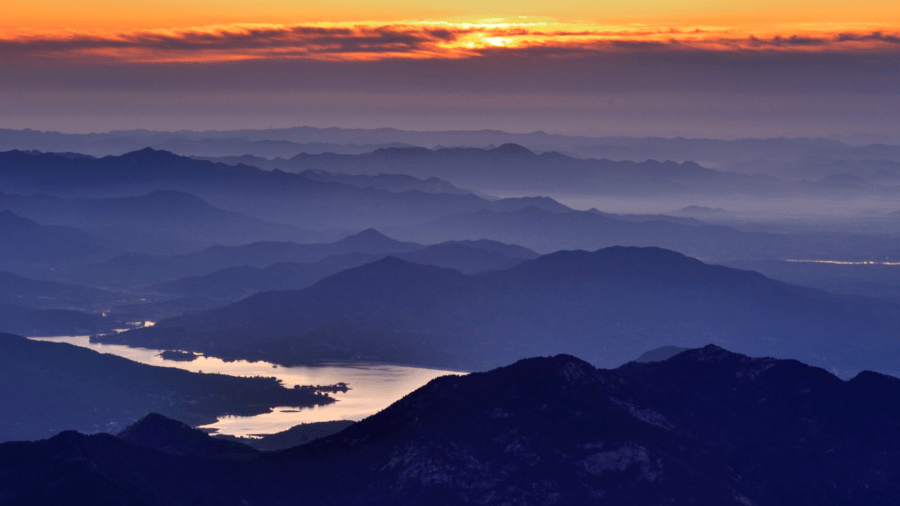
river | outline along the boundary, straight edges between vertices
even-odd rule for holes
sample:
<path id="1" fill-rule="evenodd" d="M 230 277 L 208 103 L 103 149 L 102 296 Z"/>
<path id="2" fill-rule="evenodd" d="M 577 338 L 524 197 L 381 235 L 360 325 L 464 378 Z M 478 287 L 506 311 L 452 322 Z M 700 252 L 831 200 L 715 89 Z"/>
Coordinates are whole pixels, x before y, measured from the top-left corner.
<path id="1" fill-rule="evenodd" d="M 239 436 L 276 433 L 302 423 L 338 420 L 360 420 L 383 409 L 434 378 L 450 374 L 465 374 L 453 371 L 403 366 L 365 363 L 339 363 L 310 366 L 285 367 L 262 361 L 253 362 L 237 361 L 226 362 L 216 357 L 200 356 L 191 361 L 165 360 L 158 355 L 164 350 L 147 349 L 89 342 L 89 335 L 30 338 L 36 340 L 68 343 L 100 352 L 120 356 L 136 362 L 157 366 L 178 368 L 194 372 L 217 373 L 235 376 L 257 376 L 277 377 L 287 389 L 297 385 L 330 385 L 343 382 L 350 388 L 346 393 L 329 394 L 337 400 L 334 404 L 310 408 L 301 408 L 288 406 L 276 407 L 272 412 L 249 417 L 223 416 L 216 423 L 200 427 L 204 429 L 216 429 L 218 433 Z"/>

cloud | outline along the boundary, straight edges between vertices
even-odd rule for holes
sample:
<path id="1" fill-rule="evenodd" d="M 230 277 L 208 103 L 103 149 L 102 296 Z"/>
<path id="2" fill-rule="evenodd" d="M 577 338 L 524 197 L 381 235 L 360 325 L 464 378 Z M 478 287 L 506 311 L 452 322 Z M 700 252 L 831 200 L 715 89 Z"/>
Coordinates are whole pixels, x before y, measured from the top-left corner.
<path id="1" fill-rule="evenodd" d="M 103 35 L 83 34 L 37 35 L 0 39 L 0 61 L 59 60 L 159 62 L 170 61 L 222 61 L 279 57 L 336 58 L 367 59 L 393 57 L 431 57 L 470 31 L 463 29 L 450 29 L 443 27 L 395 25 L 338 27 L 304 26 L 239 26 L 200 29 L 156 31 Z"/>
<path id="2" fill-rule="evenodd" d="M 881 31 L 840 31 L 836 33 L 748 34 L 726 28 L 692 27 L 615 27 L 573 26 L 549 23 L 482 23 L 404 22 L 389 24 L 296 25 L 235 25 L 122 33 L 85 33 L 25 34 L 0 39 L 0 62 L 22 64 L 48 62 L 211 62 L 287 58 L 321 60 L 370 61 L 390 59 L 462 59 L 503 54 L 552 57 L 559 58 L 621 52 L 685 52 L 708 51 L 741 52 L 777 51 L 798 52 L 895 52 L 900 50 L 900 35 Z"/>

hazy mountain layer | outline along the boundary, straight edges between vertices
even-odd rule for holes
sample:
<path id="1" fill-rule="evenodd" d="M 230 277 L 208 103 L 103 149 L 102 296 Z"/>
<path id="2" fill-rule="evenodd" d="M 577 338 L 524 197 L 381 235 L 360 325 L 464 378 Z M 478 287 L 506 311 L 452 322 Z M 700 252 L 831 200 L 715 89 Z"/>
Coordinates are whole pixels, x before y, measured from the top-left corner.
<path id="1" fill-rule="evenodd" d="M 660 219 L 628 217 L 624 219 L 593 211 L 548 212 L 540 209 L 528 208 L 509 212 L 482 211 L 450 215 L 409 227 L 384 229 L 391 236 L 424 243 L 432 243 L 455 239 L 474 239 L 487 237 L 506 243 L 518 244 L 542 253 L 566 249 L 595 249 L 612 246 L 657 246 L 675 250 L 691 256 L 724 262 L 736 259 L 778 259 L 867 260 L 893 258 L 898 260 L 896 236 L 816 233 L 794 234 L 780 234 L 761 232 L 747 232 L 723 225 L 699 225 L 694 222 L 679 222 L 673 219 Z"/>
<path id="2" fill-rule="evenodd" d="M 387 148 L 360 155 L 342 155 L 327 153 L 318 155 L 300 154 L 283 163 L 295 171 L 318 170 L 356 174 L 402 173 L 421 178 L 435 177 L 451 181 L 455 184 L 478 189 L 490 193 L 540 192 L 544 194 L 573 194 L 642 196 L 660 194 L 753 194 L 761 192 L 782 192 L 789 188 L 772 177 L 756 177 L 710 170 L 692 162 L 677 163 L 650 160 L 638 162 L 571 158 L 556 152 L 537 154 L 518 144 L 505 144 L 493 149 L 469 148 L 446 148 L 435 150 L 424 148 Z"/>
<path id="3" fill-rule="evenodd" d="M 71 227 L 42 225 L 7 210 L 3 210 L 0 214 L 0 265 L 8 267 L 41 264 L 49 264 L 94 258 L 109 252 L 107 245 L 96 237 Z"/>
<path id="4" fill-rule="evenodd" d="M 288 157 L 298 153 L 365 153 L 381 147 L 421 146 L 431 148 L 444 146 L 485 147 L 516 143 L 538 152 L 558 151 L 582 158 L 605 158 L 615 160 L 689 160 L 720 163 L 767 158 L 774 160 L 798 160 L 809 157 L 823 157 L 847 160 L 870 159 L 900 160 L 900 147 L 890 144 L 893 140 L 873 137 L 854 139 L 852 144 L 833 139 L 785 138 L 723 140 L 717 139 L 701 139 L 548 134 L 541 131 L 529 133 L 512 133 L 496 130 L 458 131 L 411 131 L 388 128 L 366 129 L 317 128 L 304 126 L 294 128 L 197 132 L 191 131 L 172 132 L 137 130 L 87 134 L 67 134 L 29 130 L 0 130 L 0 149 L 33 149 L 44 151 L 88 153 L 97 156 L 121 154 L 148 146 L 189 155 L 224 156 L 250 154 L 270 158 L 278 156 Z"/>
<path id="5" fill-rule="evenodd" d="M 30 279 L 11 273 L 0 271 L 0 302 L 10 303 L 34 309 L 60 308 L 86 310 L 98 308 L 102 304 L 109 304 L 122 297 L 118 294 L 90 287 L 72 284 Z"/>
<path id="6" fill-rule="evenodd" d="M 7 209 L 46 225 L 61 225 L 80 228 L 105 241 L 118 251 L 169 253 L 190 251 L 217 244 L 242 244 L 265 240 L 291 240 L 299 242 L 316 242 L 322 239 L 321 235 L 286 225 L 278 225 L 216 208 L 196 196 L 173 191 L 155 191 L 143 196 L 112 198 L 76 198 L 70 199 L 46 196 L 28 196 L 0 194 L 0 209 Z"/>
<path id="7" fill-rule="evenodd" d="M 106 318 L 76 310 L 64 309 L 33 309 L 9 303 L 0 302 L 0 333 L 12 333 L 31 336 L 54 336 L 95 334 L 99 332 L 111 332 L 115 329 L 122 327 L 122 323 L 112 318 Z"/>
<path id="8" fill-rule="evenodd" d="M 330 256 L 316 262 L 306 263 L 280 263 L 262 269 L 248 266 L 232 267 L 201 276 L 178 279 L 153 286 L 155 290 L 187 297 L 202 297 L 219 300 L 234 301 L 256 292 L 278 290 L 293 290 L 305 288 L 326 277 L 348 269 L 376 261 L 389 255 L 410 262 L 454 269 L 467 274 L 485 271 L 508 269 L 524 260 L 538 257 L 536 253 L 525 248 L 486 240 L 443 243 L 408 252 L 397 252 L 378 254 L 354 253 Z"/>
<path id="9" fill-rule="evenodd" d="M 373 229 L 369 229 L 332 243 L 299 244 L 291 242 L 261 242 L 236 246 L 213 246 L 198 252 L 176 255 L 147 255 L 125 254 L 101 263 L 86 266 L 59 275 L 83 283 L 101 286 L 139 286 L 182 277 L 205 275 L 223 269 L 237 266 L 264 268 L 278 263 L 315 262 L 330 256 L 357 253 L 372 255 L 407 252 L 425 248 L 422 245 L 394 240 L 383 235 Z M 360 265 L 338 263 L 338 271 L 343 269 L 342 265 Z"/>
<path id="10" fill-rule="evenodd" d="M 443 193 L 463 195 L 472 193 L 478 195 L 477 191 L 458 188 L 449 182 L 435 177 L 421 179 L 403 174 L 383 174 L 371 175 L 359 174 L 353 175 L 323 171 L 304 170 L 298 174 L 315 181 L 347 184 L 363 188 L 369 187 L 398 192 L 416 190 L 428 193 Z M 292 162 L 284 158 L 270 159 L 249 155 L 225 157 L 194 157 L 194 158 L 232 165 L 246 165 L 268 170 L 284 170 L 291 173 Z M 375 151 L 373 149 L 365 152 Z"/>
<path id="11" fill-rule="evenodd" d="M 98 338 L 102 341 L 158 348 L 189 349 L 223 357 L 262 358 L 288 363 L 307 363 L 322 360 L 367 360 L 469 369 L 489 367 L 526 356 L 565 352 L 579 355 L 597 365 L 610 366 L 632 359 L 643 351 L 665 345 L 695 347 L 710 341 L 752 354 L 799 358 L 848 376 L 861 369 L 900 371 L 893 335 L 900 322 L 900 307 L 867 299 L 836 298 L 818 291 L 773 281 L 757 273 L 706 264 L 671 251 L 655 248 L 612 247 L 595 252 L 563 251 L 523 262 L 511 269 L 466 276 L 454 270 L 414 264 L 391 257 L 331 276 L 304 290 L 260 293 L 223 308 L 161 321 L 156 326 Z"/>
<path id="12" fill-rule="evenodd" d="M 81 500 L 97 504 L 296 504 L 298 496 L 313 504 L 374 505 L 626 504 L 639 506 L 660 504 L 891 505 L 900 500 L 898 454 L 900 380 L 867 371 L 843 382 L 825 371 L 795 361 L 747 357 L 709 346 L 683 352 L 663 362 L 631 363 L 614 370 L 598 370 L 571 355 L 527 359 L 490 372 L 437 378 L 384 410 L 332 436 L 285 452 L 244 454 L 239 458 L 209 458 L 152 450 L 106 435 L 84 436 L 70 431 L 40 442 L 0 444 L 0 484 L 6 504 L 68 504 Z M 161 423 L 153 445 L 184 445 L 184 427 Z"/>
<path id="13" fill-rule="evenodd" d="M 117 197 L 141 195 L 158 190 L 175 190 L 199 196 L 214 206 L 264 220 L 318 230 L 334 228 L 357 229 L 388 224 L 410 224 L 452 213 L 486 209 L 509 210 L 511 204 L 517 209 L 529 206 L 546 207 L 552 210 L 568 208 L 548 199 L 524 199 L 491 201 L 472 195 L 435 194 L 418 191 L 397 192 L 335 183 L 325 183 L 280 171 L 266 171 L 246 166 L 233 166 L 192 159 L 148 148 L 116 157 L 92 158 L 13 151 L 0 153 L 0 191 L 15 193 L 41 193 L 65 197 Z"/>

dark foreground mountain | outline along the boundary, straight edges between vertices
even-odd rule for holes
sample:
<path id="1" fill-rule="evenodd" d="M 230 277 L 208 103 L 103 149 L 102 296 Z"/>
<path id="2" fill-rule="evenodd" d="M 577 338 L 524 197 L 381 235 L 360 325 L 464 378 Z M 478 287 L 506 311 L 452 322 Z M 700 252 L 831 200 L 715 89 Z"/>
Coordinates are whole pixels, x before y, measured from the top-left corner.
<path id="1" fill-rule="evenodd" d="M 527 356 L 564 352 L 579 355 L 600 366 L 613 366 L 631 360 L 645 350 L 667 345 L 696 347 L 710 341 L 751 354 L 799 358 L 848 376 L 862 369 L 900 372 L 900 345 L 893 338 L 900 322 L 899 306 L 863 298 L 849 299 L 768 279 L 758 273 L 712 265 L 660 248 L 613 247 L 594 252 L 562 251 L 527 261 L 507 270 L 465 275 L 457 271 L 410 263 L 391 257 L 331 276 L 304 290 L 260 293 L 220 309 L 159 321 L 154 327 L 99 337 L 102 342 L 199 351 L 215 356 L 272 360 L 287 364 L 334 360 L 367 360 L 464 369 L 486 368 Z"/>
<path id="2" fill-rule="evenodd" d="M 240 437 L 225 435 L 212 435 L 203 430 L 195 429 L 181 422 L 156 413 L 150 413 L 119 433 L 118 437 L 132 443 L 170 453 L 198 455 L 216 457 L 253 453 L 257 450 L 266 451 L 277 451 L 300 446 L 337 433 L 356 423 L 344 420 L 300 424 L 284 431 L 272 434 L 258 434 L 251 437 Z"/>
<path id="3" fill-rule="evenodd" d="M 824 371 L 795 361 L 747 357 L 709 346 L 683 352 L 663 362 L 631 363 L 614 370 L 599 370 L 572 356 L 527 359 L 490 372 L 438 378 L 380 412 L 332 436 L 284 452 L 248 454 L 231 460 L 175 454 L 144 448 L 108 435 L 85 436 L 70 431 L 41 442 L 0 444 L 0 486 L 5 504 L 215 504 L 454 505 L 551 504 L 644 505 L 675 504 L 794 505 L 798 504 L 872 506 L 896 504 L 900 499 L 900 380 L 867 371 L 845 382 Z M 177 427 L 170 438 L 179 441 Z"/>
<path id="4" fill-rule="evenodd" d="M 112 355 L 99 353 L 64 343 L 40 342 L 9 334 L 0 334 L 0 413 L 0 441 L 44 438 L 65 429 L 76 429 L 83 432 L 111 431 L 117 432 L 150 412 L 158 412 L 194 425 L 214 422 L 221 414 L 248 415 L 264 413 L 276 406 L 312 406 L 334 402 L 325 393 L 346 388 L 341 386 L 304 387 L 293 389 L 285 389 L 273 378 L 243 378 L 212 374 L 198 374 L 178 369 L 149 366 Z"/>
<path id="5" fill-rule="evenodd" d="M 156 413 L 150 413 L 116 435 L 120 438 L 132 443 L 170 453 L 210 456 L 216 456 L 254 453 L 256 449 L 238 442 L 210 437 L 207 433 L 193 428 L 181 422 Z"/>
<path id="6" fill-rule="evenodd" d="M 216 439 L 234 441 L 264 451 L 276 451 L 296 447 L 338 433 L 356 422 L 344 420 L 335 420 L 337 421 L 316 422 L 301 424 L 274 434 L 257 434 L 252 437 L 239 437 L 223 435 L 214 435 Z"/>

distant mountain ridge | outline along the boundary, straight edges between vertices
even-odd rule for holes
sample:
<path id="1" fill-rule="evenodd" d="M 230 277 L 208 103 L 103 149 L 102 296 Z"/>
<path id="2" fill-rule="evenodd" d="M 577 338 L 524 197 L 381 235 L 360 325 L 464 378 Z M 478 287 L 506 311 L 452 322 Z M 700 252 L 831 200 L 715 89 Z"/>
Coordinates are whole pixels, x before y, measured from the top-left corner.
<path id="1" fill-rule="evenodd" d="M 558 151 L 584 158 L 607 158 L 615 160 L 707 160 L 717 162 L 732 162 L 736 160 L 757 160 L 763 151 L 776 160 L 798 160 L 806 157 L 829 156 L 844 159 L 878 158 L 900 160 L 900 148 L 895 144 L 870 142 L 860 145 L 824 138 L 770 138 L 725 140 L 705 138 L 676 138 L 554 134 L 538 131 L 527 133 L 514 133 L 488 129 L 477 130 L 413 131 L 388 128 L 360 129 L 324 128 L 300 126 L 291 128 L 219 131 L 180 131 L 176 132 L 135 130 L 88 134 L 68 134 L 30 130 L 0 129 L 0 149 L 26 149 L 56 152 L 64 151 L 86 153 L 96 156 L 117 155 L 147 146 L 176 152 L 183 155 L 222 156 L 250 154 L 270 158 L 278 156 L 290 157 L 298 153 L 364 153 L 382 147 L 402 147 L 417 146 L 435 148 L 442 146 L 483 147 L 515 143 L 537 152 Z"/>
<path id="2" fill-rule="evenodd" d="M 480 195 L 476 190 L 460 189 L 449 182 L 435 177 L 421 179 L 403 174 L 350 175 L 342 173 L 333 173 L 322 171 L 305 170 L 297 174 L 315 181 L 347 184 L 363 188 L 370 187 L 397 192 L 416 190 L 428 193 L 446 193 L 460 195 L 473 194 Z M 228 157 L 192 157 L 198 159 L 231 165 L 245 165 L 252 166 L 267 170 L 282 170 L 288 168 L 292 165 L 290 161 L 284 158 L 276 158 L 271 160 L 266 158 L 245 155 Z"/>
<path id="3" fill-rule="evenodd" d="M 368 175 L 383 173 L 403 173 L 419 178 L 438 177 L 466 187 L 477 188 L 488 193 L 542 192 L 554 194 L 627 195 L 650 195 L 664 191 L 670 194 L 689 194 L 722 193 L 752 194 L 760 191 L 777 192 L 784 189 L 776 179 L 721 172 L 703 167 L 695 163 L 647 160 L 639 162 L 573 158 L 556 152 L 535 153 L 520 145 L 509 143 L 495 148 L 443 148 L 432 150 L 425 148 L 383 148 L 363 155 L 341 155 L 326 153 L 318 155 L 300 154 L 282 163 L 296 172 L 308 170 Z"/>
<path id="4" fill-rule="evenodd" d="M 823 233 L 785 234 L 745 231 L 733 227 L 707 224 L 686 218 L 658 217 L 643 215 L 611 215 L 594 210 L 582 211 L 551 212 L 532 207 L 504 212 L 486 210 L 448 215 L 413 226 L 384 228 L 385 232 L 397 238 L 425 243 L 489 237 L 501 242 L 521 245 L 542 253 L 575 249 L 593 250 L 614 246 L 654 246 L 675 250 L 688 255 L 725 263 L 735 259 L 805 258 L 809 259 L 891 257 L 896 254 L 895 238 L 884 235 L 841 234 Z"/>
<path id="5" fill-rule="evenodd" d="M 0 153 L 0 191 L 15 193 L 39 192 L 58 197 L 126 197 L 166 189 L 196 195 L 216 207 L 271 222 L 284 223 L 305 229 L 325 230 L 330 228 L 355 229 L 384 225 L 409 224 L 450 213 L 483 209 L 507 209 L 510 203 L 503 200 L 493 201 L 470 195 L 435 194 L 418 191 L 396 192 L 337 183 L 325 183 L 280 171 L 266 171 L 245 165 L 233 166 L 178 156 L 168 152 L 147 148 L 119 156 L 109 156 L 98 159 L 12 151 Z M 518 201 L 517 207 L 544 206 L 546 200 Z M 555 210 L 562 205 L 551 201 Z"/>

